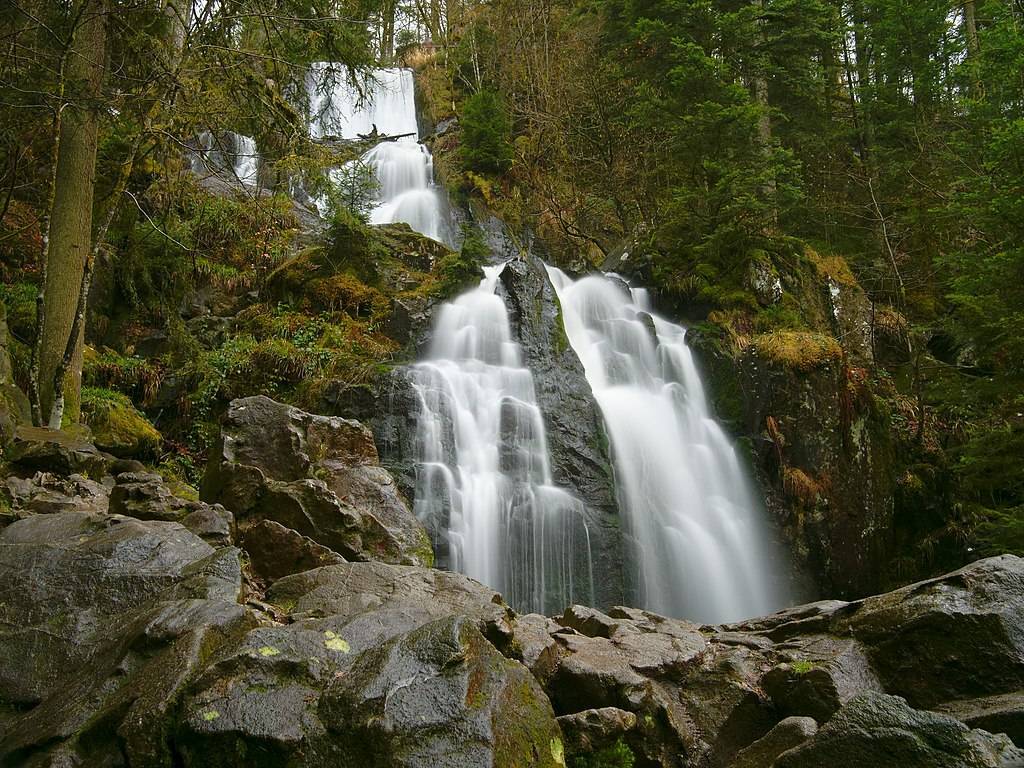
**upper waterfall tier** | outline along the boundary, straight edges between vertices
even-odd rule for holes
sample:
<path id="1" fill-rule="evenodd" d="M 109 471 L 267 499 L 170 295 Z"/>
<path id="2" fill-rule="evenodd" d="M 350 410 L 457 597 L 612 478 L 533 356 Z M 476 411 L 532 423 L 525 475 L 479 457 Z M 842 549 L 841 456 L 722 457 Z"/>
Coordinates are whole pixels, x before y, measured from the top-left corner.
<path id="1" fill-rule="evenodd" d="M 432 533 L 439 562 L 497 589 L 519 611 L 557 612 L 574 601 L 594 602 L 589 534 L 581 501 L 553 483 L 544 420 L 536 399 L 532 373 L 522 365 L 521 349 L 512 337 L 507 305 L 495 291 L 503 265 L 489 267 L 481 284 L 440 309 L 428 358 L 414 368 L 415 386 L 420 402 L 415 512 Z"/>
<path id="2" fill-rule="evenodd" d="M 630 290 L 618 277 L 590 276 L 574 282 L 558 269 L 548 268 L 561 303 L 567 337 L 583 363 L 609 432 L 624 530 L 638 584 L 636 602 L 660 613 L 708 622 L 737 620 L 769 612 L 783 603 L 778 564 L 774 560 L 761 504 L 757 501 L 736 450 L 715 419 L 710 415 L 701 380 L 685 340 L 685 329 L 651 313 L 644 290 Z"/>
<path id="3" fill-rule="evenodd" d="M 360 158 L 372 169 L 380 185 L 377 204 L 369 215 L 372 224 L 403 222 L 422 234 L 450 245 L 453 241 L 447 206 L 443 193 L 434 182 L 433 160 L 426 147 L 418 143 L 419 132 L 417 123 L 413 74 L 409 69 L 378 69 L 359 87 L 344 75 L 343 70 L 322 61 L 311 66 L 307 79 L 311 135 L 315 138 L 335 137 L 345 139 L 355 139 L 373 134 L 403 137 L 395 141 L 382 142 Z"/>

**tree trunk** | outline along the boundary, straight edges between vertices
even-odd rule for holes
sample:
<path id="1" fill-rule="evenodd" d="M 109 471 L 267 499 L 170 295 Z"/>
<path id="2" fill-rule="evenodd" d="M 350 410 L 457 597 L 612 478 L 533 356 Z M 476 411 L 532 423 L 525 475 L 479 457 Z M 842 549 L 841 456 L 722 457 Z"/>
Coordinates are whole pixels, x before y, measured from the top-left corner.
<path id="1" fill-rule="evenodd" d="M 760 18 L 756 22 L 758 27 L 757 42 L 758 53 L 753 76 L 753 93 L 755 101 L 760 109 L 758 121 L 758 142 L 762 153 L 769 163 L 772 152 L 772 130 L 769 101 L 767 71 L 767 43 L 764 32 L 765 21 Z M 771 205 L 771 219 L 773 224 L 777 224 L 777 214 L 776 197 L 777 185 L 773 174 L 767 180 L 763 191 Z M 764 0 L 756 0 L 756 5 L 763 13 L 764 7 Z"/>
<path id="2" fill-rule="evenodd" d="M 965 0 L 963 4 L 964 23 L 968 54 L 973 58 L 979 54 L 980 48 L 976 19 L 976 5 L 974 0 Z"/>
<path id="3" fill-rule="evenodd" d="M 84 269 L 92 244 L 94 178 L 97 150 L 101 88 L 104 71 L 106 32 L 105 0 L 79 0 L 85 6 L 67 60 L 67 105 L 62 114 L 50 225 L 50 237 L 44 290 L 45 316 L 41 332 L 39 385 L 42 414 L 50 413 L 54 399 L 53 382 L 65 352 L 75 319 Z M 66 420 L 77 422 L 80 416 L 80 398 L 83 330 L 80 326 L 64 390 Z"/>

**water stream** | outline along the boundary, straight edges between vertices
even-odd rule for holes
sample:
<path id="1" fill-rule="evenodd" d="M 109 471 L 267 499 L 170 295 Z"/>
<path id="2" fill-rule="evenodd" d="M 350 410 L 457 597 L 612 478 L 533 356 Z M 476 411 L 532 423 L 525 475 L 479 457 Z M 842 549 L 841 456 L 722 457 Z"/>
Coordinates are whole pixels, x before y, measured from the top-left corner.
<path id="1" fill-rule="evenodd" d="M 685 340 L 685 329 L 652 313 L 645 291 L 632 289 L 615 276 L 591 276 L 575 281 L 551 267 L 547 275 L 556 289 L 567 339 L 580 358 L 609 435 L 633 604 L 671 615 L 712 623 L 767 613 L 783 602 L 764 514 L 735 447 L 710 413 L 701 380 Z M 594 603 L 594 567 L 584 505 L 571 491 L 553 484 L 544 418 L 537 403 L 533 378 L 513 335 L 500 278 L 504 264 L 487 267 L 480 285 L 437 309 L 431 343 L 425 359 L 412 369 L 419 406 L 415 512 L 430 530 L 440 566 L 462 572 L 498 590 L 519 611 L 557 612 L 572 602 Z M 363 92 L 324 63 L 312 66 L 308 83 L 312 136 L 326 140 L 372 134 L 408 136 L 379 144 L 362 156 L 380 181 L 380 195 L 370 219 L 377 223 L 403 221 L 429 237 L 451 243 L 445 199 L 434 184 L 431 153 L 419 142 L 411 71 L 400 69 L 377 70 Z"/>
<path id="2" fill-rule="evenodd" d="M 440 562 L 501 591 L 510 604 L 522 611 L 553 612 L 573 602 L 593 602 L 593 576 L 589 540 L 582 503 L 570 493 L 553 485 L 543 417 L 536 401 L 532 373 L 522 365 L 521 349 L 512 337 L 506 304 L 495 292 L 502 265 L 487 267 L 481 285 L 440 308 L 427 359 L 415 367 L 415 387 L 420 400 L 419 449 L 415 512 L 431 531 Z"/>
<path id="3" fill-rule="evenodd" d="M 416 113 L 413 75 L 411 69 L 376 69 L 360 89 L 338 69 L 323 61 L 311 66 L 307 79 L 311 136 L 320 139 L 333 137 L 352 140 L 375 133 L 382 136 L 401 137 L 396 140 L 381 142 L 362 156 L 361 160 L 372 169 L 380 185 L 377 203 L 370 214 L 370 222 L 377 225 L 403 221 L 422 234 L 448 244 L 454 243 L 444 195 L 434 182 L 433 160 L 429 150 L 421 144 Z M 335 180 L 340 177 L 340 171 L 334 171 Z"/>
<path id="4" fill-rule="evenodd" d="M 762 506 L 757 500 L 736 449 L 710 412 L 700 376 L 685 340 L 685 329 L 651 313 L 646 290 L 629 288 L 620 278 L 596 275 L 573 281 L 558 269 L 547 268 L 560 299 L 567 336 L 583 365 L 608 429 L 624 531 L 637 584 L 636 603 L 657 612 L 707 622 L 733 621 L 778 609 L 782 601 Z"/>

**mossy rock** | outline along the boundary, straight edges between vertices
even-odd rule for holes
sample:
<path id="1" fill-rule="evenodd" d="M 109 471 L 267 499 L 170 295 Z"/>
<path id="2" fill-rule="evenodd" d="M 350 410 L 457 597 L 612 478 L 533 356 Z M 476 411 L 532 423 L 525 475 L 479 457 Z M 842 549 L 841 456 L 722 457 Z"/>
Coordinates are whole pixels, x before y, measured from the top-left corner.
<path id="1" fill-rule="evenodd" d="M 82 389 L 82 407 L 83 415 L 92 432 L 95 445 L 102 450 L 123 458 L 155 457 L 159 452 L 162 442 L 162 436 L 128 398 L 118 393 L 108 390 L 87 387 Z"/>
<path id="2" fill-rule="evenodd" d="M 841 346 L 833 337 L 820 333 L 793 331 L 778 331 L 757 336 L 751 344 L 760 358 L 774 364 L 806 373 L 841 360 L 843 355 Z"/>

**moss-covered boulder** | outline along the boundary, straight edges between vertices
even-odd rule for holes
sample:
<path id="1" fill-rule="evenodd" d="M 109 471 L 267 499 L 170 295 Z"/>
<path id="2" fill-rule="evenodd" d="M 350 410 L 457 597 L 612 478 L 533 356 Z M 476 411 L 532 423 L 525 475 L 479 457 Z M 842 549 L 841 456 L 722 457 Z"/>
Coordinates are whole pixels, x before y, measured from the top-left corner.
<path id="1" fill-rule="evenodd" d="M 128 397 L 110 390 L 88 387 L 82 389 L 82 405 L 83 419 L 89 425 L 96 447 L 121 458 L 155 458 L 159 453 L 162 442 L 162 436 L 140 411 L 136 409 Z"/>

